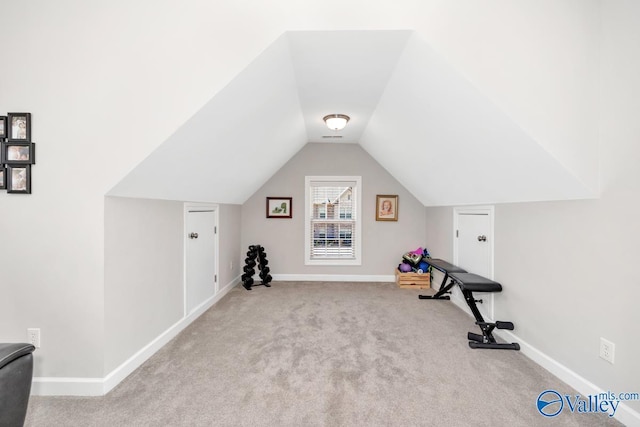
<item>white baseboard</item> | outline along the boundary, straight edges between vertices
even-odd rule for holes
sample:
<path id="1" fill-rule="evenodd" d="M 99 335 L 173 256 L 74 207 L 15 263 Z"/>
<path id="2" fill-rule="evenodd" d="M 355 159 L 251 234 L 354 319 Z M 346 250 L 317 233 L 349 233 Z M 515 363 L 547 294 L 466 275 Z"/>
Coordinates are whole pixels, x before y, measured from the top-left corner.
<path id="1" fill-rule="evenodd" d="M 320 274 L 274 274 L 272 276 L 274 281 L 320 281 L 343 282 L 395 282 L 395 275 L 342 275 Z"/>
<path id="2" fill-rule="evenodd" d="M 231 281 L 214 296 L 205 301 L 186 316 L 181 319 L 141 349 L 103 378 L 70 378 L 48 377 L 33 377 L 31 394 L 43 396 L 100 396 L 109 392 L 184 329 L 223 297 L 238 283 L 240 275 Z"/>
<path id="3" fill-rule="evenodd" d="M 32 381 L 31 395 L 46 396 L 100 396 L 104 394 L 104 378 L 80 378 L 48 377 L 34 377 Z"/>
<path id="4" fill-rule="evenodd" d="M 578 391 L 582 396 L 593 395 L 607 392 L 578 374 L 539 350 L 508 330 L 495 330 L 495 335 L 508 342 L 518 342 L 520 346 L 520 351 L 526 356 Z M 631 408 L 624 402 L 620 402 L 614 418 L 628 426 L 640 426 L 640 414 Z"/>
<path id="5" fill-rule="evenodd" d="M 209 299 L 199 306 L 193 312 L 176 323 L 128 359 L 104 378 L 73 378 L 51 377 L 35 377 L 32 384 L 31 395 L 37 395 L 98 396 L 106 394 L 196 319 L 228 293 L 238 282 L 241 277 L 237 276 L 215 296 Z M 497 336 L 509 342 L 519 342 L 522 353 L 576 390 L 583 395 L 592 395 L 606 392 L 589 381 L 534 347 L 514 334 L 506 330 L 495 330 Z M 362 282 L 395 282 L 395 277 L 391 275 L 315 275 L 275 274 L 272 280 L 289 281 L 339 281 Z M 614 418 L 628 426 L 640 426 L 640 414 L 621 401 Z M 451 300 L 454 304 L 471 316 L 465 301 L 454 295 Z"/>
<path id="6" fill-rule="evenodd" d="M 517 342 L 520 346 L 520 351 L 530 359 L 579 392 L 582 396 L 595 395 L 606 391 L 597 386 L 575 372 L 550 357 L 508 330 L 501 330 L 495 329 L 493 334 L 507 342 Z M 624 402 L 620 402 L 614 417 L 626 426 L 640 426 L 640 413 L 632 409 Z M 473 316 L 464 300 L 452 296 L 451 301 L 473 318 Z"/>

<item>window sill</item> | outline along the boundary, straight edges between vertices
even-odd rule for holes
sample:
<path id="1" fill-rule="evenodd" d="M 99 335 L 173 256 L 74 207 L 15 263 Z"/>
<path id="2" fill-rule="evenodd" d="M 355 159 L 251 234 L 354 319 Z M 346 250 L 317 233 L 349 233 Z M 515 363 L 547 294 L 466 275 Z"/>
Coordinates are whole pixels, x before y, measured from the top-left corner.
<path id="1" fill-rule="evenodd" d="M 361 266 L 361 260 L 357 259 L 316 259 L 312 260 L 306 259 L 305 261 L 305 265 L 311 265 L 334 266 L 341 266 L 352 265 Z"/>

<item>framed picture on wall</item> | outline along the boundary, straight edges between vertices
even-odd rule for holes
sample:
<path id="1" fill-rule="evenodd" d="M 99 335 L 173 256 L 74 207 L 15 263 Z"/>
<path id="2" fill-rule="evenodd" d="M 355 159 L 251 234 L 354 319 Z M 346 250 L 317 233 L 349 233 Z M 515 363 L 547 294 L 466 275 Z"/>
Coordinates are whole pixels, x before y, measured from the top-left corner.
<path id="1" fill-rule="evenodd" d="M 0 139 L 3 139 L 7 137 L 7 116 L 0 116 Z"/>
<path id="2" fill-rule="evenodd" d="M 6 189 L 6 168 L 3 166 L 5 165 L 0 165 L 0 189 Z"/>
<path id="3" fill-rule="evenodd" d="M 398 195 L 376 195 L 376 221 L 398 221 Z"/>
<path id="4" fill-rule="evenodd" d="M 3 163 L 16 165 L 21 164 L 35 164 L 35 143 L 25 142 L 27 143 L 15 142 L 2 142 L 1 146 L 2 152 L 0 156 Z"/>
<path id="5" fill-rule="evenodd" d="M 27 142 L 31 140 L 31 113 L 8 113 L 7 126 L 7 136 L 9 141 L 22 141 Z"/>
<path id="6" fill-rule="evenodd" d="M 6 175 L 7 193 L 16 193 L 31 194 L 31 165 L 26 165 L 14 166 L 8 165 L 5 174 Z"/>
<path id="7" fill-rule="evenodd" d="M 292 218 L 292 197 L 266 197 L 266 218 Z"/>

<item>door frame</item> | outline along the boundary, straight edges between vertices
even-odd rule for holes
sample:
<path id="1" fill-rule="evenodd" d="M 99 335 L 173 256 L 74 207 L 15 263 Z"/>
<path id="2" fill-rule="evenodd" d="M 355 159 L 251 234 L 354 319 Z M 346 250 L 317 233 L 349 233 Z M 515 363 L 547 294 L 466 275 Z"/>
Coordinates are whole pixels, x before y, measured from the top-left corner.
<path id="1" fill-rule="evenodd" d="M 453 212 L 453 229 L 452 233 L 453 243 L 453 264 L 458 266 L 459 254 L 458 240 L 456 235 L 459 225 L 459 215 L 462 214 L 472 215 L 474 214 L 479 215 L 484 214 L 488 215 L 489 221 L 489 230 L 488 234 L 489 246 L 489 279 L 494 280 L 494 274 L 494 225 L 495 207 L 491 205 L 484 206 L 464 207 L 454 207 Z"/>
<path id="2" fill-rule="evenodd" d="M 495 208 L 491 205 L 483 205 L 485 206 L 462 207 L 454 207 L 453 212 L 453 230 L 452 234 L 453 242 L 453 264 L 458 266 L 459 258 L 459 249 L 458 240 L 456 233 L 459 228 L 459 215 L 463 214 L 472 215 L 488 215 L 489 223 L 489 231 L 487 236 L 489 245 L 489 275 L 488 279 L 494 279 L 494 225 Z M 493 321 L 495 318 L 495 302 L 494 293 L 491 293 L 484 297 L 490 300 L 491 304 L 486 321 Z M 459 298 L 459 305 L 464 310 L 471 314 L 460 292 L 456 289 L 453 296 Z"/>
<path id="3" fill-rule="evenodd" d="M 219 270 L 219 206 L 218 204 L 198 202 L 185 202 L 183 208 L 183 317 L 185 318 L 190 315 L 187 311 L 187 244 L 189 239 L 188 234 L 188 216 L 189 212 L 198 211 L 211 211 L 215 212 L 215 223 L 216 231 L 214 235 L 214 243 L 216 249 L 214 255 L 214 274 L 218 276 L 215 282 L 215 290 L 214 297 L 218 294 L 219 290 L 220 275 Z"/>

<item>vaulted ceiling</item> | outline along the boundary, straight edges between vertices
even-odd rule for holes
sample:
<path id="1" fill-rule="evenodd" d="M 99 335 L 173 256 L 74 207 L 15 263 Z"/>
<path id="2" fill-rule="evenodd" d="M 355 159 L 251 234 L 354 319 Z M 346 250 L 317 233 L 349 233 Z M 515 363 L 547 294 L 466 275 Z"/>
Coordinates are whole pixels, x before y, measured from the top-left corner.
<path id="1" fill-rule="evenodd" d="M 162 199 L 243 203 L 308 142 L 326 142 L 330 144 L 358 143 L 426 206 L 591 198 L 597 195 L 572 170 L 500 109 L 413 31 L 305 31 L 285 33 L 277 39 L 242 72 L 110 191 L 109 195 Z M 324 126 L 322 117 L 332 113 L 348 114 L 352 119 L 344 130 L 335 133 Z M 579 159 L 580 151 L 572 154 Z"/>

